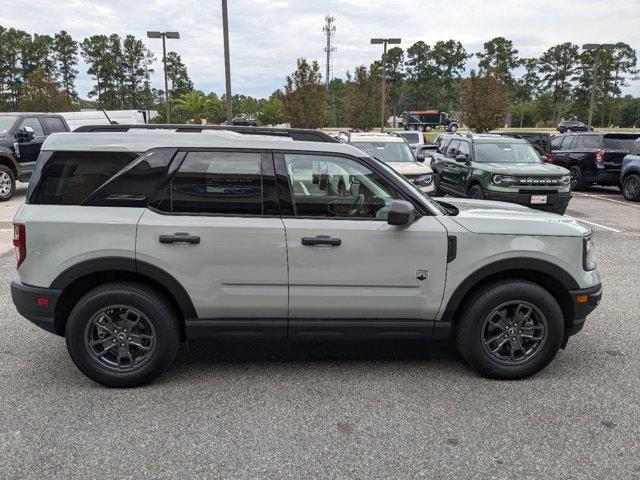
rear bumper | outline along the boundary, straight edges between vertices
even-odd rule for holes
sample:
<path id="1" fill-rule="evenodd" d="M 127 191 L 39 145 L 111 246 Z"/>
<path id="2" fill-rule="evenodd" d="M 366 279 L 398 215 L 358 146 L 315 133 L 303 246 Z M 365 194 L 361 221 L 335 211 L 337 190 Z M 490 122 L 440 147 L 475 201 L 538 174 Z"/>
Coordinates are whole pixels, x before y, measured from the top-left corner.
<path id="1" fill-rule="evenodd" d="M 506 202 L 519 204 L 525 206 L 536 209 L 554 212 L 564 211 L 568 205 L 572 197 L 571 193 L 549 193 L 547 196 L 547 204 L 532 204 L 531 201 L 532 194 L 526 193 L 505 193 L 501 192 L 485 191 L 485 197 L 486 199 Z"/>
<path id="2" fill-rule="evenodd" d="M 11 281 L 11 291 L 13 303 L 20 314 L 33 323 L 43 329 L 51 333 L 62 334 L 56 330 L 55 323 L 55 310 L 57 302 L 62 290 L 56 290 L 32 286 L 24 284 L 18 280 Z"/>
<path id="3" fill-rule="evenodd" d="M 586 318 L 599 304 L 601 300 L 603 291 L 602 284 L 600 284 L 586 289 L 573 290 L 569 292 L 572 299 L 574 315 L 569 326 L 566 331 L 565 338 L 565 343 L 569 336 L 576 334 L 583 328 Z"/>
<path id="4" fill-rule="evenodd" d="M 617 185 L 620 183 L 621 171 L 620 169 L 598 169 L 595 178 L 595 182 L 601 185 Z"/>

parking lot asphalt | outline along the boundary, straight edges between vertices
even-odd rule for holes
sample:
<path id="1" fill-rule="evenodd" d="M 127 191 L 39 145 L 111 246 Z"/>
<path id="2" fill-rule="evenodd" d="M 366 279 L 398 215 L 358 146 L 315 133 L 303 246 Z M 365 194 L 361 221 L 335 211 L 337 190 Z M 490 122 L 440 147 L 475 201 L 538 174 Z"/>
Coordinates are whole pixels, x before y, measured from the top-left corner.
<path id="1" fill-rule="evenodd" d="M 140 389 L 110 390 L 92 383 L 76 369 L 67 355 L 64 339 L 45 333 L 16 314 L 7 284 L 14 275 L 14 258 L 9 252 L 0 256 L 0 366 L 0 478 L 119 478 L 154 479 L 187 478 L 399 478 L 640 478 L 640 304 L 638 268 L 640 261 L 640 206 L 624 202 L 615 190 L 601 189 L 574 196 L 567 214 L 591 222 L 596 243 L 596 256 L 605 288 L 602 304 L 588 319 L 586 326 L 546 370 L 528 380 L 505 382 L 482 379 L 466 367 L 451 345 L 410 342 L 380 343 L 203 343 L 183 348 L 171 369 L 156 383 Z"/>

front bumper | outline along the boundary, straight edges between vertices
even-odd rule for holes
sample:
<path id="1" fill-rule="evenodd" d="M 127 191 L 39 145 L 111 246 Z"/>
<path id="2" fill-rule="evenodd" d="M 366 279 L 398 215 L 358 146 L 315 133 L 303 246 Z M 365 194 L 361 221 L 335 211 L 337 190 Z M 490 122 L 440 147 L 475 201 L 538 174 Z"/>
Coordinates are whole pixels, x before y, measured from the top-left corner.
<path id="1" fill-rule="evenodd" d="M 62 334 L 56 330 L 55 323 L 55 308 L 62 290 L 55 290 L 27 285 L 18 280 L 11 281 L 11 291 L 13 303 L 20 314 L 33 323 L 43 329 L 51 333 Z"/>
<path id="2" fill-rule="evenodd" d="M 536 209 L 553 212 L 564 211 L 568 205 L 572 197 L 571 193 L 557 193 L 551 192 L 547 194 L 542 191 L 531 193 L 519 193 L 497 192 L 488 190 L 484 192 L 486 199 L 514 203 Z M 547 195 L 547 203 L 543 204 L 531 204 L 532 195 Z"/>
<path id="3" fill-rule="evenodd" d="M 564 341 L 562 347 L 566 346 L 569 336 L 575 335 L 583 328 L 586 318 L 600 303 L 602 296 L 603 288 L 601 283 L 596 286 L 584 289 L 572 290 L 569 292 L 572 300 L 573 314 L 573 318 L 570 319 L 569 324 L 565 331 Z"/>

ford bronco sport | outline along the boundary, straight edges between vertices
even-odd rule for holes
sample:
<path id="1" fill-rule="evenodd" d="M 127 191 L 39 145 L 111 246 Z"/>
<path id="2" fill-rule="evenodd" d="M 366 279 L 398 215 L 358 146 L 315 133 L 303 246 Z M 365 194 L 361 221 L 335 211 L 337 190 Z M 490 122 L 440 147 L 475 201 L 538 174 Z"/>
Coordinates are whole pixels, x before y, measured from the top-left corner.
<path id="1" fill-rule="evenodd" d="M 591 257 L 591 231 L 574 220 L 512 204 L 461 199 L 434 200 L 383 163 L 320 132 L 253 128 L 161 127 L 173 131 L 149 131 L 117 125 L 100 127 L 99 132 L 52 134 L 44 143 L 25 203 L 14 218 L 18 277 L 11 285 L 13 301 L 21 315 L 49 332 L 64 336 L 71 357 L 79 369 L 95 381 L 108 386 L 127 387 L 148 383 L 169 366 L 181 341 L 206 338 L 281 338 L 288 339 L 352 337 L 445 339 L 453 336 L 466 362 L 482 374 L 499 379 L 521 379 L 542 370 L 582 325 L 601 298 L 601 280 Z M 326 173 L 342 177 L 346 191 L 334 192 Z"/>

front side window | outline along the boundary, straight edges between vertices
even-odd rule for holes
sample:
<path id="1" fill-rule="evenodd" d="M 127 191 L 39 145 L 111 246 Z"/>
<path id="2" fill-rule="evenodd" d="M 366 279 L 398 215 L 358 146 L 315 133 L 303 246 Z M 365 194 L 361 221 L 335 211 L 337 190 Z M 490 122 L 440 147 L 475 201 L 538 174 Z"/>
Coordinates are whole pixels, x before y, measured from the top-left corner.
<path id="1" fill-rule="evenodd" d="M 407 162 L 414 162 L 415 159 L 409 146 L 404 142 L 353 142 L 354 146 L 364 151 L 370 155 L 386 163 Z"/>
<path id="2" fill-rule="evenodd" d="M 516 143 L 512 144 L 506 143 L 477 143 L 475 146 L 475 161 L 481 163 L 542 163 L 540 157 L 532 146 L 527 143 Z"/>
<path id="3" fill-rule="evenodd" d="M 246 215 L 261 215 L 263 211 L 263 187 L 261 167 L 261 154 L 250 152 L 189 152 L 179 169 L 173 177 L 167 190 L 160 202 L 158 208 L 171 213 Z"/>
<path id="4" fill-rule="evenodd" d="M 450 142 L 447 148 L 446 152 L 446 156 L 450 158 L 454 158 L 457 154 L 460 145 L 460 141 L 456 140 L 455 140 L 451 142 Z"/>
<path id="5" fill-rule="evenodd" d="M 306 217 L 345 218 L 366 218 L 386 221 L 391 200 L 399 198 L 394 190 L 375 173 L 365 166 L 351 159 L 331 156 L 302 154 L 285 154 L 285 162 L 292 190 L 296 215 Z"/>
<path id="6" fill-rule="evenodd" d="M 468 159 L 470 156 L 470 147 L 469 143 L 465 141 L 461 141 L 458 150 L 458 154 L 463 155 L 465 155 Z"/>
<path id="7" fill-rule="evenodd" d="M 32 128 L 36 137 L 44 135 L 44 131 L 40 122 L 38 118 L 34 117 L 28 117 L 23 120 L 19 128 L 21 129 L 27 127 Z"/>

